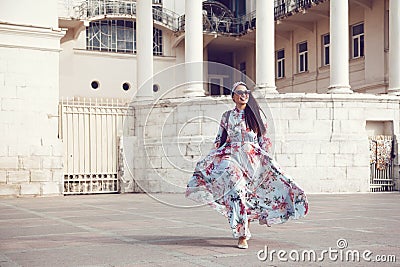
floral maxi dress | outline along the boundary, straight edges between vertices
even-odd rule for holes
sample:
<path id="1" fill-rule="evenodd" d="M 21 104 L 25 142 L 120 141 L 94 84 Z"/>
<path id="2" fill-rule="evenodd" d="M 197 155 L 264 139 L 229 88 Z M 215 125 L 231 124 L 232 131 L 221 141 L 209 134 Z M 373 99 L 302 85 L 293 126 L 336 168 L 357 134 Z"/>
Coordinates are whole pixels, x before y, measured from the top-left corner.
<path id="1" fill-rule="evenodd" d="M 271 144 L 266 135 L 258 136 L 246 126 L 243 110 L 238 110 L 235 106 L 233 110 L 225 112 L 222 117 L 218 133 L 215 141 L 216 147 L 203 159 L 197 163 L 193 175 L 189 180 L 186 191 L 186 197 L 201 203 L 207 203 L 227 217 L 235 239 L 242 236 L 249 238 L 251 236 L 248 225 L 248 221 L 258 220 L 260 224 L 274 224 L 286 222 L 290 218 L 296 219 L 306 216 L 308 209 L 308 202 L 304 191 L 293 181 L 291 177 L 284 173 L 277 164 L 267 152 Z M 227 130 L 228 135 L 225 143 L 219 147 L 223 129 Z"/>

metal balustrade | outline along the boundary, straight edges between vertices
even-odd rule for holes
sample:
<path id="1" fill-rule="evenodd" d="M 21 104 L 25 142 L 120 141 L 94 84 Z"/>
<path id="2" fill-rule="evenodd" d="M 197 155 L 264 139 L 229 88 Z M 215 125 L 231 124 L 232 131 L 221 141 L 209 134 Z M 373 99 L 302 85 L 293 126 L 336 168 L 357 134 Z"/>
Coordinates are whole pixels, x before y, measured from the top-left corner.
<path id="1" fill-rule="evenodd" d="M 153 7 L 153 18 L 154 20 L 159 22 L 169 28 L 173 30 L 173 31 L 177 31 L 178 29 L 178 20 L 179 16 L 176 13 L 164 8 L 158 7 Z"/>
<path id="2" fill-rule="evenodd" d="M 79 19 L 88 20 L 96 20 L 109 17 L 116 18 L 127 18 L 136 17 L 136 2 L 119 0 L 121 1 L 97 0 L 87 0 L 76 7 L 76 14 Z M 153 6 L 153 20 L 160 22 L 164 26 L 174 31 L 178 31 L 178 21 L 179 15 L 174 12 L 161 7 L 162 6 Z"/>
<path id="3" fill-rule="evenodd" d="M 252 31 L 256 28 L 256 11 L 254 11 L 237 18 L 224 16 L 222 18 L 206 12 L 203 13 L 203 31 L 207 33 L 226 35 L 240 36 Z M 324 0 L 277 0 L 275 3 L 274 16 L 275 14 L 275 20 L 283 19 L 296 13 L 301 12 L 318 4 L 324 2 Z M 178 18 L 178 31 L 185 31 L 185 15 L 183 15 Z M 216 4 L 219 2 L 208 1 L 203 3 L 203 8 L 206 2 L 210 5 Z"/>
<path id="4" fill-rule="evenodd" d="M 212 12 L 207 12 L 206 6 L 215 6 L 221 9 L 221 3 L 214 1 L 207 1 L 203 3 L 203 31 L 207 33 L 235 36 L 243 35 L 255 29 L 256 25 L 256 12 L 254 11 L 239 17 L 234 17 L 229 9 L 222 15 L 216 15 Z M 115 1 L 105 0 L 88 0 L 83 2 L 75 8 L 78 19 L 91 20 L 96 20 L 109 17 L 115 18 L 116 17 L 127 18 L 136 17 L 136 2 L 120 0 Z M 164 26 L 176 32 L 185 30 L 185 15 L 180 16 L 176 13 L 162 7 L 161 1 L 153 1 L 153 18 L 155 22 L 158 22 Z M 275 20 L 280 20 L 299 12 L 303 11 L 327 0 L 275 0 L 275 7 L 274 12 L 275 16 Z"/>
<path id="5" fill-rule="evenodd" d="M 289 6 L 285 1 L 277 0 L 279 1 L 275 1 L 275 7 L 274 9 L 275 19 L 278 19 L 288 14 L 288 6 Z"/>
<path id="6" fill-rule="evenodd" d="M 327 0 L 275 0 L 275 20 L 279 20 L 292 15 L 299 12 L 302 12 L 316 5 L 325 1 Z"/>

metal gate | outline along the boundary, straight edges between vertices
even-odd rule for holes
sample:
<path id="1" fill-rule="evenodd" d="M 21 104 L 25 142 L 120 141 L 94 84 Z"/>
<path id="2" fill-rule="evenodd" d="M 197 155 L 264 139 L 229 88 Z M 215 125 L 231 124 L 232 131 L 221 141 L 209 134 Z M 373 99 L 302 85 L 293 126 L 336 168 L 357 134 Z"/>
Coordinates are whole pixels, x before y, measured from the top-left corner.
<path id="1" fill-rule="evenodd" d="M 118 151 L 118 138 L 122 135 L 123 129 L 123 123 L 128 111 L 128 105 L 120 102 L 112 100 L 86 99 L 76 99 L 70 100 L 61 100 L 59 104 L 59 138 L 63 141 L 65 154 L 64 161 L 64 194 L 75 194 L 106 193 L 119 192 L 118 167 L 119 152 Z"/>
<path id="2" fill-rule="evenodd" d="M 394 149 L 394 140 L 392 136 L 378 135 L 380 136 L 373 136 L 369 137 L 370 153 L 370 191 L 375 192 L 390 191 L 394 191 L 394 172 L 393 167 Z"/>

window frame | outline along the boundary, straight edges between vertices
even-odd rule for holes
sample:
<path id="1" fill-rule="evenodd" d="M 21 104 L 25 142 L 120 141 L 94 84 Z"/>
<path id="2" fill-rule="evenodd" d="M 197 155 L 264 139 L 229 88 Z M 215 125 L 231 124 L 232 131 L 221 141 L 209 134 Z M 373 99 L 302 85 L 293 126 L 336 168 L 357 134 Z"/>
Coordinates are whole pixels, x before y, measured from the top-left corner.
<path id="1" fill-rule="evenodd" d="M 297 60 L 298 62 L 297 67 L 298 73 L 303 73 L 308 72 L 308 42 L 307 41 L 304 41 L 297 43 L 297 53 L 298 55 Z M 300 45 L 303 45 L 301 44 L 306 44 L 306 48 L 307 48 L 305 51 L 300 52 Z M 303 56 L 303 67 L 301 64 L 301 59 Z M 304 68 L 304 69 L 301 68 L 305 67 Z"/>
<path id="2" fill-rule="evenodd" d="M 92 51 L 114 52 L 119 53 L 136 53 L 136 21 L 124 20 L 111 19 L 107 20 L 92 21 L 86 29 L 86 49 Z M 131 43 L 133 45 L 131 47 L 127 48 L 127 43 Z M 124 44 L 124 48 L 119 47 L 119 44 Z M 127 27 L 130 23 L 133 27 Z"/>
<path id="3" fill-rule="evenodd" d="M 326 33 L 321 36 L 322 54 L 322 58 L 321 65 L 324 66 L 329 66 L 330 64 L 330 33 Z M 325 43 L 325 37 L 328 37 L 329 39 L 328 43 Z M 326 56 L 328 50 L 328 59 Z"/>
<path id="4" fill-rule="evenodd" d="M 276 79 L 281 79 L 285 78 L 285 49 L 283 48 L 276 51 Z M 283 52 L 283 57 L 281 58 L 279 58 L 279 52 Z M 280 74 L 282 75 L 279 75 Z"/>
<path id="5" fill-rule="evenodd" d="M 225 87 L 226 81 L 229 77 L 228 75 L 209 74 L 208 77 L 208 83 L 207 94 L 210 96 L 214 97 L 218 97 L 226 95 L 230 95 L 230 90 Z M 220 88 L 218 88 L 218 93 L 214 94 L 213 93 L 212 89 L 212 85 L 216 85 Z"/>
<path id="6" fill-rule="evenodd" d="M 351 37 L 351 58 L 354 59 L 361 58 L 365 56 L 365 26 L 364 22 L 362 22 L 355 24 L 351 25 L 350 31 Z M 363 28 L 362 33 L 358 34 L 354 34 L 353 32 L 354 28 L 362 25 Z M 355 45 L 355 41 L 357 41 L 358 49 L 356 49 Z M 355 52 L 359 53 L 358 54 L 356 57 Z"/>
<path id="7" fill-rule="evenodd" d="M 153 55 L 156 56 L 162 56 L 163 54 L 163 31 L 160 29 L 154 27 L 153 30 Z"/>
<path id="8" fill-rule="evenodd" d="M 86 28 L 86 50 L 93 51 L 110 52 L 117 53 L 136 54 L 137 51 L 136 42 L 137 37 L 136 32 L 136 21 L 124 19 L 110 19 L 108 20 L 104 20 L 92 21 Z M 163 56 L 164 52 L 163 37 L 163 30 L 153 27 L 153 55 L 158 56 Z"/>

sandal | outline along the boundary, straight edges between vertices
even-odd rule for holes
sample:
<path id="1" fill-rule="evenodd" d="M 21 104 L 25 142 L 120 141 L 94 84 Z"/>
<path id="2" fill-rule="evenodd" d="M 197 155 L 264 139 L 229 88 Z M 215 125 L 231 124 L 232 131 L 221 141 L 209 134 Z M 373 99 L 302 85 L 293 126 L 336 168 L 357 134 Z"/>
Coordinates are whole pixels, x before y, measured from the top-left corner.
<path id="1" fill-rule="evenodd" d="M 238 248 L 243 249 L 247 249 L 248 247 L 247 241 L 245 240 L 247 240 L 246 237 L 241 237 L 240 239 L 239 237 Z M 243 242 L 240 242 L 241 241 Z"/>

